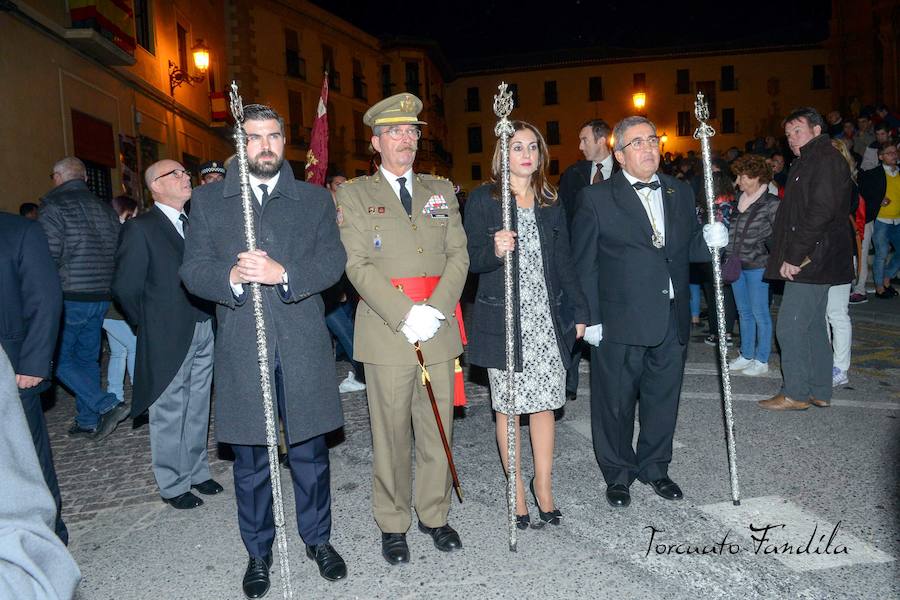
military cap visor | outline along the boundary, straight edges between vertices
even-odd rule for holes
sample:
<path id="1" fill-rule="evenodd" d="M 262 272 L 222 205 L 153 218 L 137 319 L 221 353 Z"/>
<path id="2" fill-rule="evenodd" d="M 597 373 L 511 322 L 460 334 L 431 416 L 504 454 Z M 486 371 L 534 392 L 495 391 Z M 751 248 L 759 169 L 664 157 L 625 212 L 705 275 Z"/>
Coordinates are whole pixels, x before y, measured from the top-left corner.
<path id="1" fill-rule="evenodd" d="M 421 100 L 413 94 L 401 93 L 384 99 L 368 109 L 363 117 L 364 124 L 372 128 L 379 126 L 391 126 L 409 124 L 426 125 L 427 123 L 418 119 L 418 115 L 422 111 L 423 105 Z"/>

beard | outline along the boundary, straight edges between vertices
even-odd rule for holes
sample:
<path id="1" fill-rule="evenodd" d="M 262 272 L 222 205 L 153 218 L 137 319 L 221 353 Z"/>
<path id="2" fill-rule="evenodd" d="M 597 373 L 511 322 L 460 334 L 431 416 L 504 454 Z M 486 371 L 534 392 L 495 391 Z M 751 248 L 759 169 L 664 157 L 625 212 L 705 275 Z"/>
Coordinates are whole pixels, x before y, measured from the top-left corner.
<path id="1" fill-rule="evenodd" d="M 249 172 L 256 177 L 263 179 L 268 179 L 272 177 L 280 171 L 284 160 L 283 156 L 279 156 L 270 151 L 264 151 L 251 158 L 248 157 Z M 263 163 L 261 159 L 275 159 L 274 162 L 269 162 Z"/>

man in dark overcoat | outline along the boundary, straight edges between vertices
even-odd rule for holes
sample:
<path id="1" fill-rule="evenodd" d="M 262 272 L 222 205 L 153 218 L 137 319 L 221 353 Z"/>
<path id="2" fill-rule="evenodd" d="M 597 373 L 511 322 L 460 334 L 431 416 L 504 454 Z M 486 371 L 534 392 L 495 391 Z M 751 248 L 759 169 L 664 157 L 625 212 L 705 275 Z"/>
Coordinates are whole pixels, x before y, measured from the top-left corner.
<path id="1" fill-rule="evenodd" d="M 585 158 L 574 163 L 564 171 L 560 180 L 559 193 L 559 200 L 565 212 L 568 231 L 572 231 L 572 221 L 575 213 L 577 196 L 582 189 L 590 185 L 604 181 L 620 170 L 621 166 L 613 157 L 609 142 L 612 128 L 602 119 L 592 119 L 582 124 L 579 133 L 579 148 Z M 579 366 L 584 346 L 581 340 L 576 340 L 571 353 L 572 361 L 567 369 L 566 384 L 566 396 L 569 401 L 576 400 L 579 381 Z"/>
<path id="2" fill-rule="evenodd" d="M 234 476 L 241 536 L 250 556 L 242 587 L 247 597 L 259 597 L 268 590 L 274 533 L 262 394 L 259 379 L 254 310 L 248 282 L 260 282 L 264 308 L 270 375 L 289 448 L 288 456 L 293 482 L 299 533 L 306 544 L 308 557 L 315 560 L 323 577 L 334 580 L 347 576 L 344 561 L 329 543 L 331 526 L 329 460 L 324 434 L 344 425 L 336 382 L 333 349 L 324 318 L 324 306 L 320 294 L 340 279 L 347 258 L 339 237 L 334 203 L 326 189 L 295 180 L 289 164 L 284 161 L 284 130 L 282 118 L 271 108 L 257 104 L 244 107 L 251 190 L 258 250 L 246 252 L 239 168 L 230 169 L 224 181 L 199 187 L 192 197 L 191 225 L 180 275 L 190 292 L 217 303 L 215 428 L 217 440 L 231 444 L 235 453 Z"/>
<path id="3" fill-rule="evenodd" d="M 56 507 L 55 532 L 64 543 L 68 544 L 68 532 L 61 515 L 61 497 L 40 395 L 48 387 L 52 373 L 52 361 L 57 341 L 63 304 L 61 285 L 55 264 L 50 254 L 47 239 L 40 225 L 32 220 L 0 212 L 0 344 L 8 356 L 14 370 L 19 394 L 46 484 L 54 499 Z"/>
<path id="4" fill-rule="evenodd" d="M 213 333 L 210 303 L 191 295 L 184 289 L 178 271 L 182 263 L 188 220 L 183 208 L 191 196 L 190 173 L 178 162 L 169 159 L 150 164 L 144 178 L 155 202 L 150 210 L 126 222 L 121 233 L 111 291 L 137 335 L 131 416 L 136 417 L 149 409 L 152 467 L 162 498 L 176 509 L 192 509 L 204 503 L 190 489 L 209 495 L 220 493 L 223 489 L 210 475 L 207 449 L 210 397 L 213 369 Z"/>
<path id="5" fill-rule="evenodd" d="M 606 498 L 611 507 L 623 508 L 630 504 L 630 484 L 636 479 L 652 487 L 655 493 L 668 500 L 682 499 L 682 491 L 668 474 L 690 329 L 688 275 L 690 262 L 710 261 L 709 247 L 725 247 L 729 238 L 722 223 L 700 227 L 694 212 L 694 195 L 687 184 L 658 172 L 660 159 L 659 140 L 655 125 L 644 117 L 634 116 L 621 120 L 614 129 L 616 159 L 623 169 L 604 182 L 584 188 L 579 195 L 572 236 L 573 257 L 591 317 L 584 338 L 591 346 L 591 424 L 595 454 L 607 485 Z M 632 445 L 635 409 L 640 400 L 640 429 L 636 450 Z"/>

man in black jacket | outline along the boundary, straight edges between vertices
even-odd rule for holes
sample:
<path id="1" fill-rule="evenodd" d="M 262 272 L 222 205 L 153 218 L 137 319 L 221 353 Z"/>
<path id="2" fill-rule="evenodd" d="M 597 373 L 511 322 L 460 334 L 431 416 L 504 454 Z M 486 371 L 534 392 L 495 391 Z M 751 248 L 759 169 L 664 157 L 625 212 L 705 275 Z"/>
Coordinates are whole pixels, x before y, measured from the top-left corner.
<path id="1" fill-rule="evenodd" d="M 588 302 L 590 321 L 584 338 L 591 346 L 591 422 L 595 454 L 607 485 L 606 499 L 613 508 L 630 505 L 629 485 L 636 479 L 651 486 L 658 495 L 671 501 L 682 498 L 681 488 L 667 476 L 690 330 L 688 275 L 690 262 L 710 261 L 709 247 L 725 247 L 729 236 L 722 222 L 701 227 L 695 216 L 693 191 L 687 184 L 658 172 L 660 157 L 656 126 L 644 117 L 627 117 L 615 126 L 615 156 L 623 170 L 599 185 L 592 185 L 580 191 L 572 234 L 572 251 L 582 289 Z M 640 430 L 636 453 L 632 443 L 635 409 L 640 396 Z"/>
<path id="2" fill-rule="evenodd" d="M 820 114 L 812 107 L 794 110 L 783 122 L 789 145 L 797 157 L 791 165 L 786 190 L 775 220 L 771 250 L 765 278 L 785 280 L 784 293 L 777 320 L 776 333 L 781 350 L 781 364 L 784 382 L 780 393 L 758 403 L 764 408 L 771 410 L 806 410 L 812 404 L 822 407 L 829 406 L 832 393 L 832 377 L 833 357 L 825 320 L 828 291 L 831 286 L 851 282 L 853 275 L 852 226 L 847 216 L 850 212 L 851 180 L 848 164 L 823 131 L 825 125 Z"/>
<path id="3" fill-rule="evenodd" d="M 112 291 L 137 335 L 136 365 L 131 413 L 134 417 L 149 409 L 150 439 L 153 471 L 163 499 L 177 509 L 189 509 L 204 503 L 191 492 L 192 487 L 203 494 L 218 494 L 223 488 L 210 477 L 207 450 L 210 398 L 213 369 L 213 332 L 211 322 L 212 305 L 191 295 L 184 289 L 178 271 L 182 263 L 188 219 L 183 207 L 191 195 L 190 173 L 174 160 L 163 160 L 148 166 L 145 179 L 155 205 L 143 214 L 126 222 L 118 249 Z"/>
<path id="4" fill-rule="evenodd" d="M 0 343 L 12 365 L 19 394 L 46 484 L 53 496 L 56 506 L 55 532 L 64 543 L 68 544 L 68 533 L 61 516 L 61 498 L 40 397 L 40 393 L 49 386 L 49 380 L 52 374 L 52 360 L 56 343 L 62 309 L 62 295 L 56 268 L 49 254 L 47 240 L 40 226 L 32 220 L 0 212 L 0 264 L 10 268 L 0 268 Z"/>
<path id="5" fill-rule="evenodd" d="M 610 126 L 602 119 L 593 119 L 584 123 L 579 132 L 579 149 L 586 159 L 578 161 L 565 170 L 560 180 L 559 197 L 567 219 L 568 231 L 572 230 L 572 220 L 575 214 L 577 194 L 585 187 L 608 179 L 622 168 L 613 158 L 609 144 Z M 584 345 L 577 339 L 572 350 L 572 360 L 567 370 L 566 385 L 566 400 L 576 400 L 579 377 L 578 369 Z"/>
<path id="6" fill-rule="evenodd" d="M 47 236 L 51 255 L 56 263 L 63 292 L 64 304 L 63 320 L 55 377 L 72 392 L 76 401 L 75 423 L 69 428 L 69 435 L 88 437 L 98 441 L 108 436 L 127 415 L 128 409 L 116 396 L 101 389 L 99 360 L 102 323 L 110 302 L 110 288 L 120 224 L 116 212 L 101 201 L 87 188 L 85 165 L 76 157 L 65 157 L 53 166 L 53 180 L 56 187 L 42 199 L 39 220 Z"/>

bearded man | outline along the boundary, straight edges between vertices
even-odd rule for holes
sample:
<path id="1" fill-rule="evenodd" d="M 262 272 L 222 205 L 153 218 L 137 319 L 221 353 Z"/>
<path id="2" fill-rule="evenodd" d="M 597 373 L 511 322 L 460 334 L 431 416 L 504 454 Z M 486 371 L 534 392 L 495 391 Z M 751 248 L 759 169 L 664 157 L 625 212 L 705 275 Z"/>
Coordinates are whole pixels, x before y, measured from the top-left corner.
<path id="1" fill-rule="evenodd" d="M 343 426 L 331 339 L 325 323 L 321 293 L 340 279 L 347 258 L 338 233 L 335 207 L 327 189 L 296 180 L 289 164 L 284 161 L 284 123 L 279 114 L 265 105 L 244 106 L 250 181 L 258 250 L 246 251 L 239 169 L 229 169 L 224 181 L 198 187 L 193 196 L 181 277 L 191 294 L 217 303 L 215 426 L 216 438 L 234 448 L 234 481 L 240 533 L 250 558 L 242 583 L 246 597 L 259 598 L 268 592 L 273 540 L 275 535 L 262 395 L 259 380 L 254 311 L 247 283 L 260 283 L 268 344 L 269 368 L 277 402 L 276 413 L 283 423 L 292 478 L 299 534 L 305 543 L 307 556 L 316 562 L 322 576 L 331 581 L 347 577 L 345 562 L 330 544 L 331 516 L 329 456 L 324 434 Z"/>

